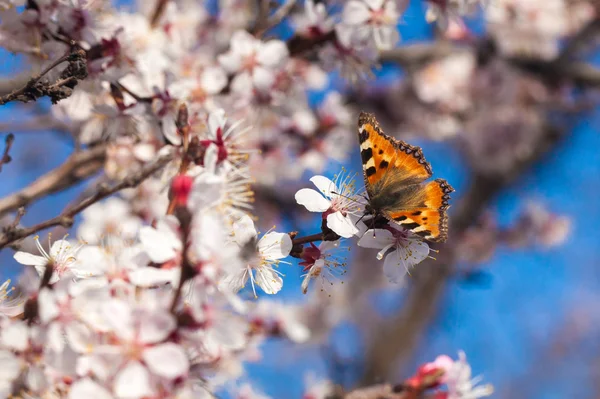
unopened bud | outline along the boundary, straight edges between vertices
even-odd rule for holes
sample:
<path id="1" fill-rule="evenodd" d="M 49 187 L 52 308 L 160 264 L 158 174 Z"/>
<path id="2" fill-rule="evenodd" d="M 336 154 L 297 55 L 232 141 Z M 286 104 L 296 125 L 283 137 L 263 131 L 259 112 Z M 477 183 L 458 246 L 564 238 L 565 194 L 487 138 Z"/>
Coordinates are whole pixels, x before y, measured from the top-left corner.
<path id="1" fill-rule="evenodd" d="M 186 206 L 188 202 L 189 195 L 192 189 L 193 183 L 193 178 L 187 175 L 176 175 L 171 184 L 171 193 L 173 202 L 178 206 Z"/>
<path id="2" fill-rule="evenodd" d="M 116 85 L 112 83 L 110 84 L 111 94 L 113 98 L 119 109 L 122 110 L 125 108 L 124 100 L 124 96 L 122 90 Z"/>
<path id="3" fill-rule="evenodd" d="M 188 109 L 186 104 L 182 103 L 179 107 L 176 121 L 176 125 L 177 129 L 182 133 L 184 129 L 188 127 Z"/>

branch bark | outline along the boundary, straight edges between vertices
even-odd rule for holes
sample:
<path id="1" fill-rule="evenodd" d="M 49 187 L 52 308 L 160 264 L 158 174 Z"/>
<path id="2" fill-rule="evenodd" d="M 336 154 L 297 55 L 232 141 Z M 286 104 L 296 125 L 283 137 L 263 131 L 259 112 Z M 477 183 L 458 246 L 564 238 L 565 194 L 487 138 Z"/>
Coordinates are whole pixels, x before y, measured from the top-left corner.
<path id="1" fill-rule="evenodd" d="M 44 229 L 56 226 L 70 227 L 74 222 L 74 217 L 83 210 L 96 203 L 123 189 L 135 187 L 167 164 L 171 160 L 173 155 L 169 154 L 160 158 L 153 162 L 143 167 L 141 170 L 126 177 L 120 182 L 112 186 L 101 184 L 95 193 L 84 199 L 78 204 L 67 209 L 56 217 L 50 219 L 28 228 L 6 229 L 0 238 L 0 249 L 12 244 L 19 240 L 23 239 Z"/>
<path id="2" fill-rule="evenodd" d="M 82 151 L 73 153 L 63 164 L 42 176 L 25 188 L 4 198 L 0 199 L 0 217 L 23 206 L 28 205 L 37 200 L 45 196 L 68 188 L 97 173 L 103 166 L 106 154 L 106 145 L 101 145 Z"/>

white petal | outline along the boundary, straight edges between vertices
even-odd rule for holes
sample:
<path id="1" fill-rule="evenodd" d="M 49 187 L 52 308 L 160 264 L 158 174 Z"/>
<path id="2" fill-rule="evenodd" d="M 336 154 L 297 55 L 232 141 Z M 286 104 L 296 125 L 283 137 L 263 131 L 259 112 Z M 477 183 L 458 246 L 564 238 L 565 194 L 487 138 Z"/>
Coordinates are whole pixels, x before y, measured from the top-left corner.
<path id="1" fill-rule="evenodd" d="M 141 398 L 145 396 L 150 396 L 153 392 L 150 382 L 148 370 L 138 362 L 132 361 L 126 365 L 116 377 L 114 385 L 114 391 L 117 397 L 125 399 L 132 399 Z"/>
<path id="2" fill-rule="evenodd" d="M 293 323 L 287 322 L 289 323 L 285 323 L 284 327 L 286 335 L 290 338 L 290 340 L 296 343 L 302 343 L 307 341 L 310 337 L 310 331 L 307 327 L 302 324 L 294 322 Z"/>
<path id="3" fill-rule="evenodd" d="M 23 351 L 28 348 L 28 343 L 29 331 L 27 325 L 23 322 L 19 321 L 15 321 L 10 324 L 6 326 L 1 330 L 0 335 L 0 339 L 3 345 L 4 346 L 10 349 L 18 351 Z"/>
<path id="4" fill-rule="evenodd" d="M 200 79 L 200 83 L 202 87 L 207 93 L 212 95 L 220 92 L 226 87 L 227 83 L 227 77 L 225 73 L 222 68 L 214 66 L 216 67 L 209 67 L 204 70 Z"/>
<path id="5" fill-rule="evenodd" d="M 98 246 L 87 245 L 82 248 L 78 254 L 78 258 L 71 268 L 71 270 L 77 278 L 86 278 L 99 276 L 104 274 L 109 264 L 107 252 Z"/>
<path id="6" fill-rule="evenodd" d="M 317 189 L 324 195 L 328 198 L 336 198 L 340 191 L 333 181 L 326 177 L 318 175 L 316 175 L 309 180 L 317 187 Z"/>
<path id="7" fill-rule="evenodd" d="M 271 89 L 275 81 L 275 75 L 273 71 L 269 69 L 262 67 L 258 66 L 254 68 L 252 75 L 252 81 L 255 88 L 261 91 L 265 92 Z"/>
<path id="8" fill-rule="evenodd" d="M 398 284 L 402 282 L 404 278 L 408 271 L 407 266 L 399 255 L 397 251 L 391 251 L 386 257 L 384 261 L 384 266 L 383 270 L 384 274 L 388 279 L 390 283 Z"/>
<path id="9" fill-rule="evenodd" d="M 367 22 L 370 17 L 370 13 L 368 7 L 364 2 L 356 0 L 349 0 L 346 4 L 343 10 L 342 19 L 345 24 L 356 25 L 361 25 Z"/>
<path id="10" fill-rule="evenodd" d="M 271 295 L 275 294 L 281 290 L 283 283 L 283 281 L 281 277 L 271 269 L 265 267 L 261 267 L 256 273 L 255 277 L 256 283 L 265 293 Z"/>
<path id="11" fill-rule="evenodd" d="M 234 53 L 230 51 L 230 52 L 224 54 L 218 55 L 218 61 L 223 68 L 229 73 L 234 73 L 241 69 L 242 61 L 240 54 Z"/>
<path id="12" fill-rule="evenodd" d="M 72 385 L 70 389 L 68 399 L 79 399 L 83 398 L 90 399 L 112 399 L 112 395 L 107 389 L 95 382 L 89 378 L 84 378 L 84 379 L 77 381 Z"/>
<path id="13" fill-rule="evenodd" d="M 358 242 L 357 245 L 364 248 L 369 248 L 380 249 L 394 242 L 395 240 L 391 232 L 385 229 L 370 229 L 364 233 L 364 234 Z"/>
<path id="14" fill-rule="evenodd" d="M 226 122 L 225 111 L 222 109 L 217 109 L 209 114 L 208 122 L 209 132 L 210 137 L 214 139 L 217 137 L 217 131 L 224 128 Z M 220 132 L 224 134 L 224 131 Z"/>
<path id="15" fill-rule="evenodd" d="M 387 0 L 363 0 L 368 6 L 370 9 L 375 10 L 380 10 L 383 6 L 385 1 Z M 392 3 L 392 1 L 387 1 L 387 3 Z"/>
<path id="16" fill-rule="evenodd" d="M 155 312 L 143 316 L 139 322 L 139 326 L 138 339 L 144 343 L 154 343 L 159 342 L 167 338 L 176 327 L 176 322 L 172 314 L 165 312 Z"/>
<path id="17" fill-rule="evenodd" d="M 139 238 L 144 249 L 152 261 L 158 263 L 163 263 L 174 258 L 176 254 L 175 250 L 165 238 L 165 235 L 161 232 L 149 226 L 145 226 L 140 229 Z"/>
<path id="18" fill-rule="evenodd" d="M 237 74 L 233 79 L 231 83 L 231 90 L 236 93 L 241 93 L 246 95 L 250 95 L 253 90 L 253 81 L 252 77 L 248 72 L 244 71 L 244 72 Z"/>
<path id="19" fill-rule="evenodd" d="M 358 233 L 359 231 L 350 218 L 346 216 L 343 216 L 341 212 L 335 212 L 327 215 L 327 226 L 337 234 L 342 237 L 347 238 L 351 237 Z"/>
<path id="20" fill-rule="evenodd" d="M 0 380 L 3 381 L 9 382 L 15 379 L 19 375 L 21 370 L 19 362 L 17 357 L 10 352 L 5 350 L 0 350 L 0 363 L 3 367 L 0 367 Z"/>
<path id="21" fill-rule="evenodd" d="M 57 353 L 63 352 L 65 345 L 65 341 L 63 331 L 60 324 L 57 322 L 53 322 L 47 327 L 46 332 L 47 346 L 52 350 Z"/>
<path id="22" fill-rule="evenodd" d="M 263 65 L 273 68 L 278 66 L 288 57 L 289 53 L 288 49 L 284 42 L 277 40 L 272 40 L 267 42 L 262 45 L 257 53 L 257 57 L 258 61 Z"/>
<path id="23" fill-rule="evenodd" d="M 145 267 L 129 272 L 129 278 L 132 284 L 139 287 L 152 287 L 168 283 L 174 284 L 179 281 L 180 272 L 180 268 L 161 269 L 152 267 Z"/>
<path id="24" fill-rule="evenodd" d="M 248 215 L 244 215 L 234 223 L 233 226 L 233 232 L 235 241 L 238 245 L 242 246 L 249 242 L 250 240 L 255 239 L 258 233 L 255 228 L 254 223 Z"/>
<path id="25" fill-rule="evenodd" d="M 225 184 L 223 178 L 207 171 L 202 173 L 195 179 L 189 199 L 191 208 L 195 211 L 217 205 L 223 196 L 224 184 Z"/>
<path id="26" fill-rule="evenodd" d="M 233 273 L 229 274 L 220 281 L 220 285 L 222 285 L 224 289 L 229 290 L 235 293 L 244 288 L 246 284 L 249 277 L 249 271 L 245 268 Z"/>
<path id="27" fill-rule="evenodd" d="M 50 249 L 50 255 L 51 257 L 56 259 L 59 255 L 63 256 L 68 253 L 71 252 L 72 246 L 70 242 L 66 240 L 57 240 L 57 241 L 53 243 Z"/>
<path id="28" fill-rule="evenodd" d="M 101 310 L 104 320 L 107 324 L 118 337 L 124 340 L 129 341 L 134 338 L 134 332 L 132 314 L 132 310 L 127 302 L 116 299 L 112 299 L 102 304 Z"/>
<path id="29" fill-rule="evenodd" d="M 94 342 L 92 333 L 90 329 L 82 323 L 76 322 L 69 322 L 65 327 L 65 331 L 66 339 L 70 346 L 75 352 L 80 353 L 86 353 Z"/>
<path id="30" fill-rule="evenodd" d="M 143 358 L 150 371 L 159 376 L 170 379 L 174 379 L 186 374 L 189 370 L 189 362 L 186 353 L 180 346 L 173 343 L 166 343 L 161 345 L 155 346 L 148 349 L 143 352 Z"/>
<path id="31" fill-rule="evenodd" d="M 53 295 L 52 291 L 47 288 L 43 288 L 38 295 L 39 313 L 40 319 L 44 324 L 55 318 L 61 313 L 57 304 L 55 295 Z"/>
<path id="32" fill-rule="evenodd" d="M 178 132 L 175 122 L 175 115 L 172 113 L 167 113 L 161 120 L 162 130 L 163 134 L 168 141 L 174 145 L 177 146 L 181 145 L 182 139 Z"/>
<path id="33" fill-rule="evenodd" d="M 285 233 L 272 232 L 263 236 L 258 243 L 258 250 L 264 258 L 275 260 L 284 258 L 288 256 L 292 248 L 292 241 L 289 235 Z"/>
<path id="34" fill-rule="evenodd" d="M 24 265 L 35 266 L 45 266 L 47 262 L 47 259 L 41 256 L 37 256 L 26 252 L 18 251 L 13 256 L 15 260 L 19 263 Z"/>
<path id="35" fill-rule="evenodd" d="M 376 45 L 381 50 L 389 50 L 393 48 L 399 40 L 400 36 L 395 26 L 383 26 L 375 28 L 373 32 Z"/>
<path id="36" fill-rule="evenodd" d="M 421 240 L 416 238 L 407 239 L 407 244 L 399 246 L 397 250 L 409 267 L 411 267 L 418 264 L 427 258 L 430 252 L 428 244 Z"/>
<path id="37" fill-rule="evenodd" d="M 244 30 L 237 30 L 233 35 L 231 39 L 231 51 L 245 55 L 251 54 L 255 51 L 256 47 L 260 42 L 251 34 Z"/>
<path id="38" fill-rule="evenodd" d="M 315 190 L 305 188 L 298 191 L 295 195 L 296 202 L 300 205 L 303 205 L 308 211 L 313 212 L 323 212 L 329 209 L 331 203 L 325 197 Z"/>

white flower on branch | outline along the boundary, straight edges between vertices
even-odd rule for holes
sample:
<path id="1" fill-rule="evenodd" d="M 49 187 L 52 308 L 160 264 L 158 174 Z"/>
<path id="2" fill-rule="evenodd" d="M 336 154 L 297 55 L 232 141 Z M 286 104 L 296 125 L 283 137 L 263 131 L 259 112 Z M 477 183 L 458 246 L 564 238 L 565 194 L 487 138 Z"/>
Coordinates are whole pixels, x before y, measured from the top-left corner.
<path id="1" fill-rule="evenodd" d="M 384 266 L 384 273 L 391 283 L 401 283 L 411 267 L 416 265 L 428 257 L 430 250 L 428 245 L 419 237 L 407 231 L 390 226 L 388 229 L 371 229 L 365 232 L 359 241 L 358 245 L 365 248 L 370 248 L 381 249 L 377 256 L 378 261 L 385 257 Z"/>
<path id="2" fill-rule="evenodd" d="M 293 21 L 296 28 L 296 33 L 306 37 L 319 37 L 333 30 L 334 25 L 334 21 L 328 14 L 326 6 L 324 3 L 320 2 L 316 4 L 314 0 L 306 0 L 304 7 L 304 14 L 296 15 Z"/>
<path id="3" fill-rule="evenodd" d="M 113 235 L 117 235 L 126 240 L 135 238 L 141 225 L 141 220 L 132 214 L 129 203 L 122 199 L 117 197 L 112 197 L 104 201 L 97 203 L 84 210 L 82 213 L 83 220 L 78 229 L 78 236 L 87 243 L 94 244 L 101 242 L 103 237 Z"/>
<path id="4" fill-rule="evenodd" d="M 399 10 L 395 0 L 351 0 L 345 3 L 342 15 L 342 23 L 339 28 L 349 31 L 349 39 L 352 41 L 344 43 L 347 47 L 354 47 L 351 43 L 355 45 L 363 45 L 373 43 L 378 50 L 388 50 L 394 47 L 400 38 L 397 27 L 398 20 L 400 16 Z"/>
<path id="5" fill-rule="evenodd" d="M 266 294 L 275 294 L 281 290 L 283 284 L 282 273 L 275 268 L 281 263 L 288 263 L 281 260 L 289 255 L 292 248 L 292 241 L 288 234 L 275 232 L 268 232 L 259 239 L 252 220 L 249 216 L 245 215 L 233 224 L 234 239 L 240 250 L 240 254 L 245 263 L 243 268 L 229 275 L 222 282 L 235 292 L 244 287 L 249 279 L 255 296 L 256 292 L 255 285 L 258 285 Z"/>
<path id="6" fill-rule="evenodd" d="M 21 251 L 14 253 L 14 259 L 21 264 L 30 266 L 34 266 L 40 276 L 44 275 L 47 267 L 51 267 L 53 271 L 50 281 L 51 284 L 57 282 L 63 274 L 70 272 L 77 274 L 78 270 L 77 265 L 77 254 L 84 244 L 73 245 L 65 239 L 55 241 L 54 243 L 50 244 L 50 251 L 48 252 L 44 249 L 39 240 L 39 235 L 33 238 L 41 256 Z"/>
<path id="7" fill-rule="evenodd" d="M 231 83 L 231 88 L 234 92 L 243 94 L 252 93 L 255 89 L 264 93 L 268 92 L 273 86 L 275 82 L 277 73 L 284 67 L 289 55 L 288 49 L 284 42 L 277 40 L 271 40 L 267 42 L 262 42 L 247 32 L 242 30 L 235 32 L 231 39 L 230 50 L 226 53 L 219 56 L 219 62 L 229 74 L 234 75 L 233 81 Z"/>
<path id="8" fill-rule="evenodd" d="M 336 256 L 336 252 L 339 248 L 339 241 L 332 242 L 330 241 L 324 241 L 318 247 L 312 243 L 304 247 L 299 257 L 303 260 L 298 264 L 303 267 L 303 272 L 305 272 L 301 286 L 302 292 L 306 295 L 310 281 L 314 279 L 319 279 L 321 283 L 322 289 L 326 289 L 325 284 L 333 285 L 332 280 L 345 272 L 346 264 L 342 257 Z"/>
<path id="9" fill-rule="evenodd" d="M 337 234 L 342 237 L 348 238 L 357 234 L 360 230 L 355 226 L 363 209 L 362 203 L 358 201 L 356 194 L 356 189 L 354 181 L 351 177 L 341 174 L 333 181 L 326 177 L 318 175 L 310 179 L 319 191 L 311 189 L 301 189 L 295 195 L 296 202 L 312 212 L 323 212 L 323 218 L 327 220 L 327 226 Z"/>
<path id="10" fill-rule="evenodd" d="M 11 317 L 19 315 L 23 312 L 24 298 L 19 294 L 12 293 L 15 289 L 14 287 L 8 288 L 12 280 L 8 279 L 0 286 L 0 315 L 3 315 Z"/>

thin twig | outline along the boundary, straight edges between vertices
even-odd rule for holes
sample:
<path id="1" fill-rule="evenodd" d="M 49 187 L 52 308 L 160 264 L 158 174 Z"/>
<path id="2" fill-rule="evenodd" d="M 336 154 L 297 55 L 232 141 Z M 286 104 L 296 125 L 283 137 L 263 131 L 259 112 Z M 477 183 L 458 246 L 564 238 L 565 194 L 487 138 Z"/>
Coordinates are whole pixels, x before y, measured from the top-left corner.
<path id="1" fill-rule="evenodd" d="M 168 5 L 169 0 L 157 0 L 157 2 L 154 10 L 152 14 L 151 15 L 150 21 L 151 25 L 153 28 L 157 26 L 160 20 L 166 9 L 167 3 Z"/>
<path id="2" fill-rule="evenodd" d="M 0 172 L 2 171 L 2 167 L 4 164 L 8 164 L 12 159 L 9 153 L 12 147 L 15 138 L 13 134 L 11 133 L 12 134 L 8 134 L 5 140 L 5 146 L 4 151 L 1 158 L 0 159 Z"/>
<path id="3" fill-rule="evenodd" d="M 87 70 L 83 71 L 85 64 L 85 52 L 82 50 L 77 50 L 64 55 L 53 62 L 40 73 L 34 76 L 22 87 L 6 95 L 0 97 L 0 106 L 12 101 L 29 102 L 46 95 L 50 96 L 55 102 L 62 98 L 67 97 L 70 93 L 61 93 L 56 91 L 64 86 L 75 83 L 79 80 L 87 76 Z M 68 76 L 61 76 L 59 81 L 52 84 L 45 83 L 41 83 L 40 79 L 53 69 L 64 62 L 68 62 L 73 65 L 77 64 L 71 72 L 75 74 Z"/>
<path id="4" fill-rule="evenodd" d="M 266 32 L 279 24 L 287 17 L 292 10 L 295 5 L 296 0 L 286 0 L 267 20 L 264 26 L 260 27 L 256 32 L 256 36 L 260 37 Z"/>
<path id="5" fill-rule="evenodd" d="M 103 166 L 106 155 L 106 145 L 99 145 L 83 151 L 73 153 L 63 164 L 42 176 L 25 188 L 4 198 L 0 199 L 0 216 L 15 210 L 21 206 L 25 206 L 42 197 L 62 190 L 72 186 L 97 173 Z"/>
<path id="6" fill-rule="evenodd" d="M 78 204 L 66 210 L 59 215 L 50 219 L 28 228 L 18 229 L 7 231 L 0 237 L 0 249 L 12 244 L 21 239 L 45 229 L 56 226 L 70 227 L 74 222 L 74 217 L 81 212 L 90 206 L 124 189 L 135 187 L 166 165 L 173 156 L 169 154 L 158 159 L 150 164 L 145 166 L 141 170 L 126 177 L 121 182 L 110 187 L 107 185 L 101 185 L 95 193 L 83 200 Z"/>

